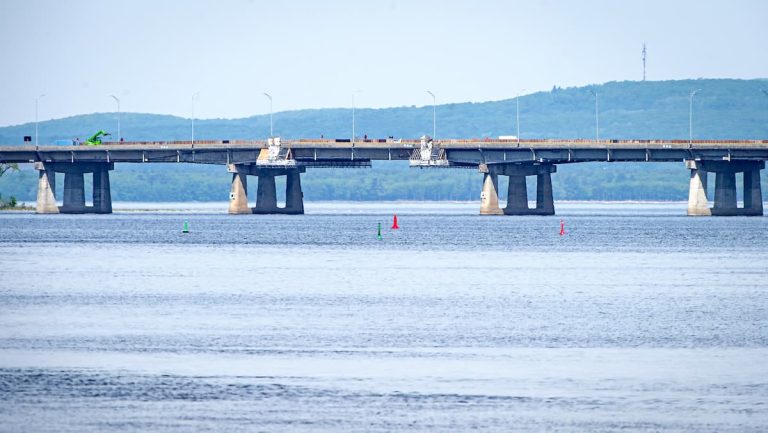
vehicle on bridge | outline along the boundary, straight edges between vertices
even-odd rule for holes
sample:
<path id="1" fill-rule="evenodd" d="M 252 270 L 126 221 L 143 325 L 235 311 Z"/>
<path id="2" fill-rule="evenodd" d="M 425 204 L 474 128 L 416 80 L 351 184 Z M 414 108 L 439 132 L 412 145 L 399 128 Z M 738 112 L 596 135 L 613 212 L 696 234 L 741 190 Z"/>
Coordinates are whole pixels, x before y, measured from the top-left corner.
<path id="1" fill-rule="evenodd" d="M 101 145 L 102 143 L 102 137 L 110 136 L 111 134 L 106 132 L 102 130 L 99 130 L 99 131 L 89 138 L 82 144 L 92 146 Z"/>

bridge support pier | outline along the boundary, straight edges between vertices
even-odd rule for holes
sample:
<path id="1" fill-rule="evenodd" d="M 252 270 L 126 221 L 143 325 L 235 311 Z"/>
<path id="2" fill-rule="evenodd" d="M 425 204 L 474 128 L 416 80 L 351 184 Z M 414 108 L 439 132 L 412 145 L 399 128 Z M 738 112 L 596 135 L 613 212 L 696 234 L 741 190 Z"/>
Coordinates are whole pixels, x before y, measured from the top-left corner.
<path id="1" fill-rule="evenodd" d="M 279 213 L 277 205 L 276 191 L 275 174 L 266 173 L 258 174 L 258 181 L 256 205 L 252 210 L 252 213 L 264 214 Z"/>
<path id="2" fill-rule="evenodd" d="M 228 171 L 233 174 L 229 210 L 230 214 L 304 214 L 303 199 L 303 193 L 301 189 L 300 174 L 306 171 L 302 168 L 262 168 L 252 164 L 227 164 Z M 275 176 L 286 176 L 286 205 L 281 208 L 277 206 L 276 181 Z M 247 193 L 247 179 L 249 175 L 258 177 L 256 201 L 254 208 L 249 208 Z"/>
<path id="3" fill-rule="evenodd" d="M 304 214 L 303 199 L 303 192 L 301 188 L 300 173 L 296 170 L 288 172 L 286 182 L 286 203 L 285 208 L 288 212 L 296 214 Z"/>
<path id="4" fill-rule="evenodd" d="M 61 213 L 85 213 L 86 209 L 85 203 L 84 180 L 84 174 L 81 172 L 65 172 L 64 177 L 64 190 L 63 205 L 60 209 Z"/>
<path id="5" fill-rule="evenodd" d="M 231 214 L 250 214 L 252 212 L 248 205 L 247 192 L 247 175 L 243 173 L 238 173 L 236 172 L 232 174 L 232 182 L 231 187 L 229 208 L 228 213 Z"/>
<path id="6" fill-rule="evenodd" d="M 56 202 L 55 193 L 55 172 L 53 168 L 53 164 L 46 164 L 38 161 L 35 166 L 39 173 L 38 189 L 37 194 L 36 213 L 41 214 L 56 214 L 60 212 Z"/>
<path id="7" fill-rule="evenodd" d="M 479 168 L 484 174 L 484 180 L 483 191 L 481 195 L 481 215 L 555 215 L 552 189 L 551 174 L 556 172 L 556 166 L 551 164 L 528 165 L 524 164 L 499 164 L 489 165 L 481 164 Z M 507 206 L 503 209 L 499 209 L 498 198 L 498 184 L 497 180 L 499 175 L 509 176 L 509 184 L 507 194 Z M 528 208 L 526 176 L 537 176 L 536 208 Z"/>
<path id="8" fill-rule="evenodd" d="M 481 192 L 481 200 L 480 215 L 502 215 L 503 213 L 499 206 L 498 195 L 498 175 L 490 172 L 484 172 L 483 188 Z"/>
<path id="9" fill-rule="evenodd" d="M 93 213 L 107 214 L 112 213 L 111 190 L 108 170 L 106 169 L 99 171 L 94 171 L 93 176 Z"/>
<path id="10" fill-rule="evenodd" d="M 36 213 L 41 214 L 68 213 L 112 213 L 111 194 L 109 179 L 109 171 L 115 168 L 112 163 L 50 163 L 36 162 L 35 167 L 39 173 Z M 56 203 L 55 190 L 55 176 L 57 172 L 64 173 L 64 188 L 63 205 L 59 208 Z M 84 173 L 93 173 L 93 206 L 86 206 L 85 195 Z"/>
<path id="11" fill-rule="evenodd" d="M 763 216 L 762 194 L 760 182 L 760 172 L 765 166 L 764 161 L 702 161 L 686 160 L 686 167 L 691 170 L 688 209 L 687 214 L 693 216 Z M 710 209 L 707 194 L 707 175 L 710 171 L 716 174 L 715 183 L 714 205 Z M 743 207 L 739 208 L 737 204 L 736 173 L 743 173 Z"/>
<path id="12" fill-rule="evenodd" d="M 503 212 L 508 215 L 521 214 L 529 210 L 528 209 L 527 184 L 525 175 L 511 175 L 509 178 L 507 197 L 507 205 Z"/>

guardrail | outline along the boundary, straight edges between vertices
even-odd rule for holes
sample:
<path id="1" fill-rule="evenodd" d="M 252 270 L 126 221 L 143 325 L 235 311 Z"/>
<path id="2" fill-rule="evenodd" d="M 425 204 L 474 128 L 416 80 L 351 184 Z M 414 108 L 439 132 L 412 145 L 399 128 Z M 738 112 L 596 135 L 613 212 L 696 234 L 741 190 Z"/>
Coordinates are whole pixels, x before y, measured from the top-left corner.
<path id="1" fill-rule="evenodd" d="M 642 139 L 620 140 L 558 139 L 530 139 L 522 140 L 512 139 L 467 138 L 435 140 L 434 148 L 456 149 L 573 148 L 618 148 L 679 149 L 683 148 L 698 149 L 735 148 L 768 148 L 768 140 L 689 140 Z M 75 151 L 88 151 L 130 149 L 209 149 L 268 148 L 267 140 L 194 140 L 181 141 L 140 141 L 108 142 L 95 146 L 81 145 L 0 145 L 0 151 L 10 152 L 35 150 L 40 151 L 70 150 Z M 351 141 L 350 139 L 301 138 L 281 140 L 281 147 L 286 148 L 372 148 L 391 149 L 414 148 L 421 145 L 421 139 L 368 139 Z"/>

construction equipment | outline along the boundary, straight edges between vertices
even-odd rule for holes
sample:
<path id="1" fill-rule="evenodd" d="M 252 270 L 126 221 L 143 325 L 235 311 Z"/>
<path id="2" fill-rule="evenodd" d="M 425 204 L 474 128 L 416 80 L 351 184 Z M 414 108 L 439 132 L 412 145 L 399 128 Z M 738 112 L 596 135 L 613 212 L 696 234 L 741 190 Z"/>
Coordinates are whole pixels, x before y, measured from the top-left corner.
<path id="1" fill-rule="evenodd" d="M 102 130 L 100 130 L 85 141 L 83 144 L 86 145 L 92 146 L 101 145 L 102 143 L 101 137 L 104 137 L 112 135 Z"/>

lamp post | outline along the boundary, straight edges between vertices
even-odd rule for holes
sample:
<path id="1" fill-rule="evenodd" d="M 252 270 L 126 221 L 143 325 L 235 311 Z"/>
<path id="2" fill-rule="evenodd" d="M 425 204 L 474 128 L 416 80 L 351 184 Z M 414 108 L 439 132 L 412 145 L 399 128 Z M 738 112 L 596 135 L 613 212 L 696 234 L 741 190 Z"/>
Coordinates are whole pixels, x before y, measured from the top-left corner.
<path id="1" fill-rule="evenodd" d="M 118 143 L 121 139 L 120 116 L 121 111 L 120 110 L 120 100 L 114 95 L 110 95 L 110 97 L 114 99 L 117 104 L 117 139 Z"/>
<path id="2" fill-rule="evenodd" d="M 434 93 L 429 90 L 425 91 L 430 95 L 431 95 L 433 102 L 433 132 L 432 139 L 434 142 L 436 135 L 436 98 L 434 94 Z"/>
<path id="3" fill-rule="evenodd" d="M 689 147 L 693 146 L 692 145 L 692 127 L 693 111 L 692 106 L 693 98 L 697 93 L 701 91 L 701 89 L 691 90 L 689 97 Z"/>
<path id="4" fill-rule="evenodd" d="M 516 101 L 516 114 L 517 140 L 518 146 L 519 148 L 520 138 L 520 131 L 519 110 L 519 101 L 520 93 L 525 91 L 527 89 L 522 89 L 522 90 L 518 92 L 515 99 Z"/>
<path id="5" fill-rule="evenodd" d="M 598 98 L 598 94 L 590 88 L 589 91 L 595 98 L 595 107 L 596 129 L 596 140 L 599 141 L 599 111 Z"/>
<path id="6" fill-rule="evenodd" d="M 194 111 L 196 98 L 199 96 L 199 92 L 196 92 L 192 94 L 191 101 L 192 102 L 191 106 L 192 110 L 191 112 L 192 134 L 191 142 L 193 146 L 194 144 L 194 131 L 195 115 Z"/>
<path id="7" fill-rule="evenodd" d="M 355 140 L 355 99 L 357 94 L 362 92 L 358 90 L 352 93 L 352 139 L 351 141 L 354 146 Z"/>
<path id="8" fill-rule="evenodd" d="M 38 117 L 39 99 L 40 99 L 46 96 L 45 94 L 40 94 L 39 96 L 35 98 L 35 145 L 38 146 L 38 136 L 39 138 L 38 131 Z"/>
<path id="9" fill-rule="evenodd" d="M 274 137 L 273 136 L 273 113 L 272 109 L 273 105 L 272 106 L 273 102 L 271 95 L 265 92 L 264 91 L 263 95 L 269 99 L 270 107 L 270 138 Z"/>
<path id="10" fill-rule="evenodd" d="M 764 89 L 760 89 L 761 92 L 767 96 L 768 96 L 768 90 Z"/>

